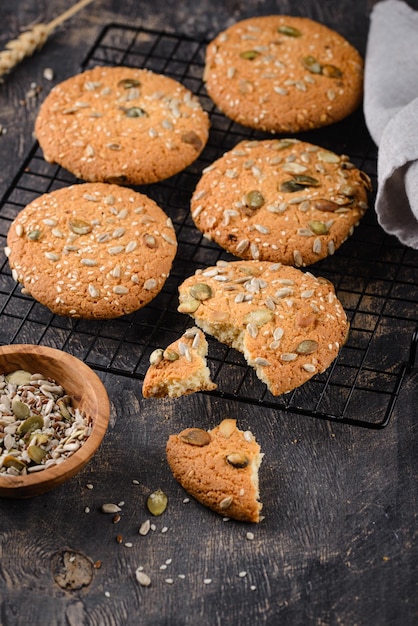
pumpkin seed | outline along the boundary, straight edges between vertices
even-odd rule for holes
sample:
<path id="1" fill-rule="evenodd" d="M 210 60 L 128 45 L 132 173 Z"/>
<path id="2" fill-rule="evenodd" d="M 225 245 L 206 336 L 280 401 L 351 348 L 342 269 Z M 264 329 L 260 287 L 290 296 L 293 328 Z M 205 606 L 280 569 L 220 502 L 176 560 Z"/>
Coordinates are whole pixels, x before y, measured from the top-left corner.
<path id="1" fill-rule="evenodd" d="M 27 450 L 28 454 L 32 461 L 33 461 L 37 464 L 39 464 L 47 454 L 46 450 L 36 445 L 30 445 Z"/>
<path id="2" fill-rule="evenodd" d="M 340 206 L 336 203 L 330 200 L 326 199 L 319 199 L 313 202 L 313 208 L 318 210 L 321 211 L 328 212 L 332 212 L 336 211 L 339 207 Z"/>
<path id="3" fill-rule="evenodd" d="M 30 409 L 28 405 L 17 398 L 14 398 L 12 402 L 12 411 L 15 417 L 19 419 L 25 419 L 30 416 Z"/>
<path id="4" fill-rule="evenodd" d="M 16 457 L 12 455 L 7 455 L 3 460 L 3 467 L 10 468 L 12 467 L 19 471 L 19 472 L 23 470 L 26 466 L 26 465 L 23 461 Z"/>
<path id="5" fill-rule="evenodd" d="M 193 298 L 189 298 L 189 299 L 182 301 L 179 305 L 177 310 L 181 313 L 192 313 L 196 311 L 200 305 L 200 301 L 197 299 Z"/>
<path id="6" fill-rule="evenodd" d="M 12 384 L 19 385 L 23 385 L 29 383 L 31 379 L 31 373 L 24 370 L 16 370 L 5 376 L 5 381 Z"/>
<path id="7" fill-rule="evenodd" d="M 339 163 L 340 161 L 340 157 L 336 154 L 330 151 L 326 150 L 319 150 L 317 153 L 317 159 L 327 163 Z"/>
<path id="8" fill-rule="evenodd" d="M 322 67 L 320 63 L 311 55 L 302 58 L 302 63 L 303 67 L 309 71 L 309 72 L 317 74 L 321 74 L 322 72 Z"/>
<path id="9" fill-rule="evenodd" d="M 314 353 L 318 349 L 319 345 L 317 341 L 308 339 L 304 340 L 297 346 L 296 351 L 298 354 L 302 354 L 307 355 Z"/>
<path id="10" fill-rule="evenodd" d="M 148 117 L 148 114 L 143 108 L 135 106 L 136 107 L 131 107 L 127 108 L 125 107 L 121 107 L 121 110 L 124 112 L 126 117 L 131 118 L 137 118 Z"/>
<path id="11" fill-rule="evenodd" d="M 190 296 L 195 299 L 199 301 L 203 301 L 212 298 L 213 294 L 211 287 L 205 283 L 197 283 L 191 287 L 189 291 Z"/>
<path id="12" fill-rule="evenodd" d="M 163 351 L 163 358 L 166 360 L 171 361 L 175 361 L 179 359 L 179 354 L 173 350 L 169 349 L 167 349 Z"/>
<path id="13" fill-rule="evenodd" d="M 260 54 L 261 53 L 256 50 L 248 50 L 241 52 L 239 56 L 244 59 L 249 60 L 253 60 L 260 55 Z"/>
<path id="14" fill-rule="evenodd" d="M 150 365 L 157 365 L 163 360 L 163 356 L 164 350 L 160 348 L 154 350 L 151 354 L 149 358 Z"/>
<path id="15" fill-rule="evenodd" d="M 227 454 L 226 460 L 230 465 L 236 468 L 244 468 L 248 466 L 249 462 L 249 460 L 244 454 L 240 453 L 232 453 L 228 455 Z"/>
<path id="16" fill-rule="evenodd" d="M 281 139 L 279 140 L 275 140 L 271 145 L 271 149 L 278 151 L 280 151 L 288 148 L 294 145 L 298 142 L 298 140 L 290 139 Z"/>
<path id="17" fill-rule="evenodd" d="M 43 429 L 44 422 L 42 416 L 38 415 L 32 415 L 23 421 L 19 426 L 17 430 L 18 434 L 25 435 L 39 429 Z"/>
<path id="18" fill-rule="evenodd" d="M 120 80 L 117 85 L 125 89 L 129 89 L 140 86 L 140 82 L 138 80 L 131 78 L 126 78 Z"/>
<path id="19" fill-rule="evenodd" d="M 304 186 L 305 187 L 318 187 L 321 183 L 315 178 L 314 177 L 302 174 L 298 174 L 293 177 L 296 182 L 297 183 Z"/>
<path id="20" fill-rule="evenodd" d="M 191 445 L 202 447 L 209 444 L 211 441 L 211 435 L 206 431 L 202 429 L 198 428 L 192 428 L 187 430 L 180 433 L 179 437 L 182 441 Z"/>
<path id="21" fill-rule="evenodd" d="M 296 38 L 302 36 L 302 32 L 296 28 L 291 26 L 285 25 L 278 27 L 278 32 L 283 35 Z"/>
<path id="22" fill-rule="evenodd" d="M 38 241 L 42 235 L 42 231 L 39 229 L 35 229 L 33 230 L 28 232 L 27 236 L 30 240 L 34 241 Z"/>
<path id="23" fill-rule="evenodd" d="M 335 66 L 330 64 L 325 64 L 327 65 L 322 66 L 322 74 L 327 77 L 332 78 L 338 78 L 342 77 L 343 73 L 342 72 L 339 68 Z"/>
<path id="24" fill-rule="evenodd" d="M 147 507 L 149 511 L 152 515 L 157 516 L 161 515 L 167 509 L 168 499 L 165 493 L 160 489 L 159 489 L 152 493 L 151 493 L 147 499 Z"/>
<path id="25" fill-rule="evenodd" d="M 182 134 L 181 137 L 182 142 L 190 145 L 198 151 L 200 151 L 203 145 L 202 141 L 198 135 L 193 131 L 189 131 L 187 132 Z"/>
<path id="26" fill-rule="evenodd" d="M 64 398 L 60 398 L 57 402 L 60 412 L 62 416 L 65 420 L 70 420 L 72 417 L 70 413 L 67 408 L 68 404 L 69 403 L 64 400 Z"/>
<path id="27" fill-rule="evenodd" d="M 256 190 L 252 190 L 245 195 L 244 199 L 245 205 L 251 209 L 257 209 L 264 205 L 265 200 L 263 196 L 260 191 Z"/>
<path id="28" fill-rule="evenodd" d="M 310 220 L 308 224 L 311 230 L 317 235 L 321 235 L 328 234 L 329 230 L 327 226 L 324 222 L 317 220 Z"/>
<path id="29" fill-rule="evenodd" d="M 71 231 L 78 235 L 82 235 L 87 234 L 92 231 L 92 225 L 84 220 L 74 218 L 69 220 L 69 227 Z"/>

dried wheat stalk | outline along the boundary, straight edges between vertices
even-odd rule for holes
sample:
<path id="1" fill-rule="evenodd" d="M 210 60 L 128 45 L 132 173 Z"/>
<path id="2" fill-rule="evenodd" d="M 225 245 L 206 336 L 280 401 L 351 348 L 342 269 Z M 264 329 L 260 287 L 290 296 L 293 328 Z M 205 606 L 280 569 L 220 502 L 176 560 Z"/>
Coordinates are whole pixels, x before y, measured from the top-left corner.
<path id="1" fill-rule="evenodd" d="M 6 49 L 0 52 L 0 77 L 8 73 L 26 57 L 30 56 L 36 51 L 40 49 L 54 30 L 61 24 L 94 0 L 79 0 L 75 5 L 47 24 L 39 24 L 35 25 L 29 30 L 24 32 L 16 39 L 9 41 L 5 47 Z"/>

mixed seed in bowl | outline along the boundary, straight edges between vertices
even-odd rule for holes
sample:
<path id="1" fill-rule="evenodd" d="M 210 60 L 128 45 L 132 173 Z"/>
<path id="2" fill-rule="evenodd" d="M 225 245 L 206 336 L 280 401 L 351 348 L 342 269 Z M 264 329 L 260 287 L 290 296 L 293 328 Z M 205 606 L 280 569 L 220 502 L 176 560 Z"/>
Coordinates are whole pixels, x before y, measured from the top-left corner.
<path id="1" fill-rule="evenodd" d="M 90 420 L 77 408 L 72 407 L 72 399 L 57 382 L 38 373 L 32 374 L 24 370 L 17 370 L 8 374 L 0 374 L 0 474 L 19 475 L 40 471 L 62 462 L 79 449 L 90 435 L 92 427 Z"/>

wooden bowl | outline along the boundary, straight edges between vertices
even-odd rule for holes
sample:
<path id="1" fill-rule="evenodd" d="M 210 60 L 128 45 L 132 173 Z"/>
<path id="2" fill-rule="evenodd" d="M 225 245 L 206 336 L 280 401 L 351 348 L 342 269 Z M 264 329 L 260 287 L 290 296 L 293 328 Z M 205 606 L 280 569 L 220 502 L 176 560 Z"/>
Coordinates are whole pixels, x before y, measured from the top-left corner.
<path id="1" fill-rule="evenodd" d="M 17 498 L 25 498 L 41 494 L 55 488 L 75 475 L 87 464 L 98 448 L 107 430 L 110 413 L 110 406 L 106 389 L 97 375 L 84 363 L 77 358 L 61 350 L 37 345 L 17 344 L 0 347 L 0 373 L 5 374 L 21 369 L 34 373 L 39 373 L 54 380 L 64 388 L 66 394 L 71 395 L 73 407 L 78 407 L 92 422 L 92 432 L 80 448 L 59 465 L 49 467 L 42 471 L 16 476 L 0 474 L 0 497 Z"/>

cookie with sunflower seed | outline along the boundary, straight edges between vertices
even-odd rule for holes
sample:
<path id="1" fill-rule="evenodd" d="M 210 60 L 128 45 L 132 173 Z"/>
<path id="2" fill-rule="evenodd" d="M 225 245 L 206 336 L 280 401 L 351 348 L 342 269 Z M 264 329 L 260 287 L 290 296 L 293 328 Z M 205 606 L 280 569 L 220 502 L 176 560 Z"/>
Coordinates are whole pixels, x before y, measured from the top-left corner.
<path id="1" fill-rule="evenodd" d="M 350 235 L 367 209 L 368 194 L 371 188 L 370 178 L 351 163 L 348 156 L 340 155 L 316 145 L 294 139 L 272 139 L 257 141 L 242 141 L 204 170 L 191 199 L 191 215 L 197 227 L 208 238 L 239 258 L 279 262 L 300 267 L 309 265 L 333 253 Z"/>
<path id="2" fill-rule="evenodd" d="M 150 354 L 150 363 L 144 378 L 142 390 L 144 398 L 159 398 L 168 397 L 175 398 L 197 392 L 214 390 L 217 385 L 211 381 L 211 374 L 206 360 L 208 345 L 203 332 L 194 326 L 186 330 L 181 337 L 173 342 L 165 348 L 157 348 Z"/>
<path id="3" fill-rule="evenodd" d="M 364 63 L 359 53 L 343 36 L 322 24 L 307 18 L 284 15 L 270 15 L 250 18 L 237 22 L 217 35 L 207 46 L 204 76 L 208 93 L 218 107 L 229 117 L 240 124 L 261 130 L 279 133 L 292 133 L 325 126 L 345 118 L 360 105 L 363 92 Z"/>
<path id="4" fill-rule="evenodd" d="M 177 434 L 170 435 L 166 445 L 167 460 L 174 477 L 186 491 L 203 505 L 222 515 L 239 521 L 257 523 L 262 521 L 259 485 L 259 469 L 264 455 L 253 433 L 249 430 L 243 431 L 238 428 L 235 419 L 225 418 L 214 428 L 208 431 L 194 427 L 187 428 Z"/>
<path id="5" fill-rule="evenodd" d="M 149 303 L 162 289 L 170 272 L 177 249 L 176 235 L 171 220 L 155 202 L 143 194 L 121 186 L 104 183 L 83 183 L 55 190 L 37 197 L 18 214 L 9 229 L 6 249 L 13 278 L 22 285 L 26 293 L 58 315 L 85 319 L 109 319 L 132 313 Z"/>
<path id="6" fill-rule="evenodd" d="M 145 69 L 99 66 L 71 77 L 54 87 L 41 105 L 35 124 L 35 133 L 47 161 L 57 163 L 82 180 L 90 182 L 106 182 L 124 185 L 139 185 L 156 182 L 174 175 L 189 165 L 197 158 L 207 142 L 209 127 L 208 115 L 202 108 L 197 98 L 179 82 L 167 76 Z"/>
<path id="7" fill-rule="evenodd" d="M 179 302 L 178 311 L 189 314 L 203 331 L 242 353 L 249 366 L 253 367 L 258 378 L 266 384 L 272 395 L 277 396 L 290 391 L 303 384 L 317 374 L 326 370 L 337 356 L 348 336 L 349 322 L 332 284 L 327 280 L 290 266 L 264 261 L 220 261 L 217 265 L 197 272 L 185 280 L 179 287 Z"/>

